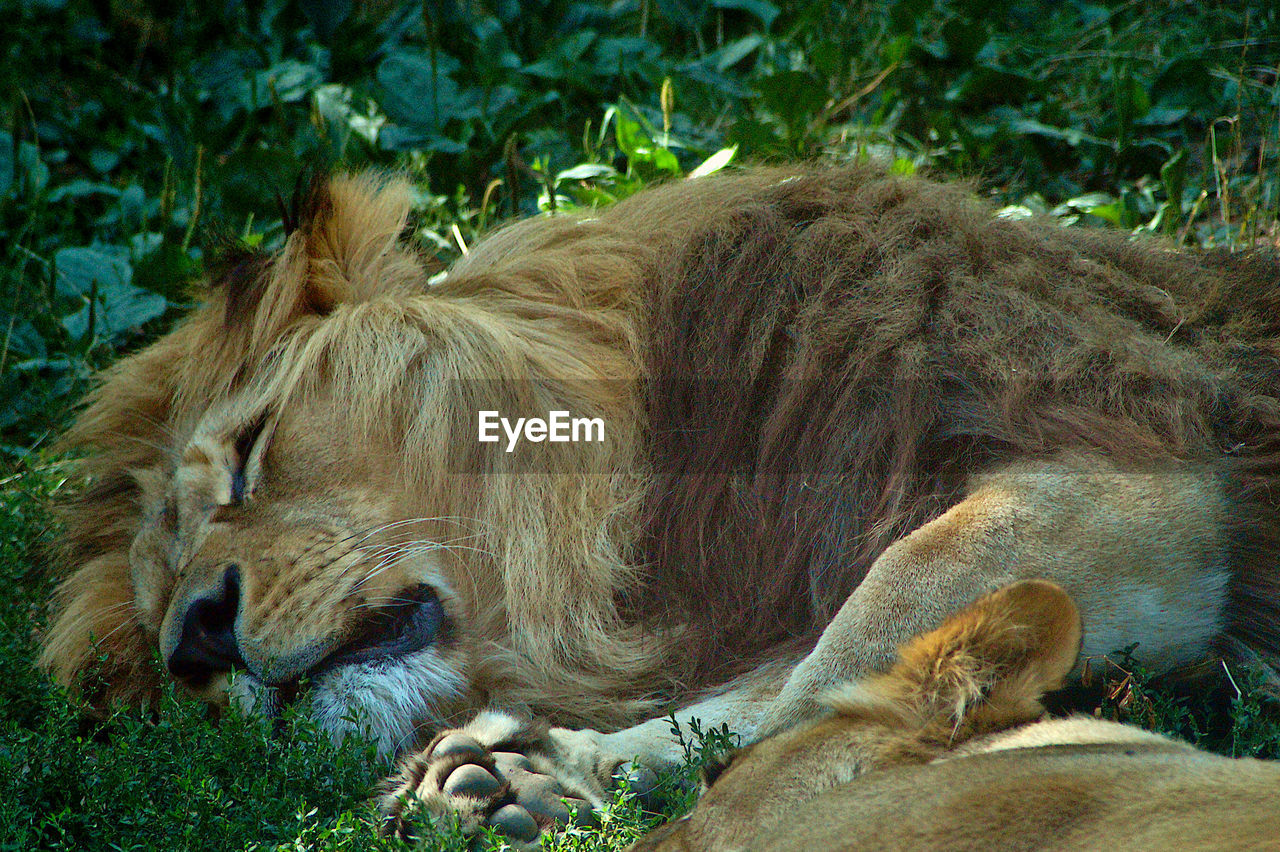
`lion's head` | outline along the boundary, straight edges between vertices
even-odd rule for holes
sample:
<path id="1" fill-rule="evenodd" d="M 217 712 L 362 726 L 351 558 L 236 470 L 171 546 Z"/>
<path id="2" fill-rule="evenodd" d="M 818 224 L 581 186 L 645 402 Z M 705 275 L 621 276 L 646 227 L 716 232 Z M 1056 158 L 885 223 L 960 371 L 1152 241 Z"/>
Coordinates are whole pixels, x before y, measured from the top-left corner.
<path id="1" fill-rule="evenodd" d="M 543 241 L 537 264 L 528 263 L 503 239 L 433 288 L 418 256 L 398 243 L 410 202 L 406 186 L 367 178 L 337 178 L 315 193 L 301 224 L 277 254 L 237 257 L 182 326 L 110 370 L 68 439 L 87 450 L 89 486 L 66 511 L 66 555 L 73 566 L 45 638 L 42 663 L 67 685 L 101 662 L 105 687 L 90 699 L 148 700 L 167 674 L 214 703 L 232 697 L 271 713 L 284 701 L 306 700 L 323 726 L 337 733 L 367 723 L 386 752 L 396 749 L 416 728 L 494 698 L 570 719 L 629 712 L 600 705 L 598 685 L 651 669 L 661 650 L 618 625 L 613 597 L 630 579 L 614 544 L 637 473 L 633 458 L 640 421 L 631 389 L 635 362 L 624 253 L 605 249 L 577 307 L 557 307 L 548 294 L 565 278 L 594 261 L 554 226 L 535 223 L 515 242 Z M 538 447 L 536 455 L 475 441 L 477 410 L 496 409 L 516 415 L 560 407 L 606 421 L 604 442 Z M 555 563 L 582 566 L 577 572 L 546 572 Z"/>
<path id="2" fill-rule="evenodd" d="M 925 776 L 898 783 L 902 770 L 919 769 L 963 757 L 967 749 L 1025 731 L 1044 715 L 1043 694 L 1060 686 L 1075 663 L 1081 644 L 1081 619 L 1074 602 L 1061 587 L 1042 579 L 1017 582 L 980 598 L 935 629 L 903 644 L 890 671 L 833 687 L 822 699 L 826 712 L 818 718 L 714 760 L 704 771 L 704 795 L 690 814 L 654 832 L 633 847 L 633 852 L 675 852 L 679 850 L 844 849 L 903 830 L 914 842 L 886 842 L 882 848 L 933 848 L 934 825 L 878 826 L 887 811 L 921 799 L 935 806 L 928 818 L 944 825 L 947 817 L 945 781 Z M 1086 721 L 1101 727 L 1101 741 L 1159 740 L 1156 736 L 1115 723 Z M 994 849 L 1008 846 L 994 833 L 989 839 Z M 894 788 L 885 796 L 877 784 Z"/>

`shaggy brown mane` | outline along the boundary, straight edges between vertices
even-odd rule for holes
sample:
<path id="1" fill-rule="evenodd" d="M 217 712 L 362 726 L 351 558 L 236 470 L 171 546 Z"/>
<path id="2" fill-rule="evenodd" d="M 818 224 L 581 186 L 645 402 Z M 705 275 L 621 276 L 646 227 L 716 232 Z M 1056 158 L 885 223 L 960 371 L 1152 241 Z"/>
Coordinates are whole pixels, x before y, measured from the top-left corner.
<path id="1" fill-rule="evenodd" d="M 700 210 L 689 218 L 682 251 L 662 270 L 653 302 L 647 405 L 653 431 L 654 467 L 666 481 L 650 493 L 646 561 L 663 596 L 637 602 L 653 610 L 673 609 L 715 635 L 687 646 L 706 650 L 702 671 L 740 662 L 790 636 L 817 635 L 885 546 L 955 503 L 969 474 L 990 464 L 1083 448 L 1101 452 L 1125 468 L 1196 464 L 1214 465 L 1236 483 L 1239 506 L 1233 632 L 1275 652 L 1280 637 L 1255 625 L 1277 624 L 1280 480 L 1280 264 L 1273 256 L 1174 254 L 1158 242 L 1041 222 L 998 219 L 963 188 L 883 176 L 868 168 L 778 171 L 745 179 L 766 186 L 750 203 Z M 651 208 L 667 209 L 654 193 Z"/>

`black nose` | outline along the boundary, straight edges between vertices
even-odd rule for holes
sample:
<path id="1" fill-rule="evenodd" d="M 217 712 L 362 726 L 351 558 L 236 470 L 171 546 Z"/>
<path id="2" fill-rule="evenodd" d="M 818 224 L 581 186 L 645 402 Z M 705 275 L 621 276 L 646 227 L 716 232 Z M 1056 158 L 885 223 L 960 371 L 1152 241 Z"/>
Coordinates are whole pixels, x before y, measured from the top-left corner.
<path id="1" fill-rule="evenodd" d="M 214 674 L 245 667 L 234 634 L 235 623 L 240 601 L 240 573 L 237 566 L 233 565 L 225 570 L 220 586 L 191 602 L 184 616 L 181 639 L 167 661 L 168 670 L 174 675 L 198 686 L 206 684 Z"/>

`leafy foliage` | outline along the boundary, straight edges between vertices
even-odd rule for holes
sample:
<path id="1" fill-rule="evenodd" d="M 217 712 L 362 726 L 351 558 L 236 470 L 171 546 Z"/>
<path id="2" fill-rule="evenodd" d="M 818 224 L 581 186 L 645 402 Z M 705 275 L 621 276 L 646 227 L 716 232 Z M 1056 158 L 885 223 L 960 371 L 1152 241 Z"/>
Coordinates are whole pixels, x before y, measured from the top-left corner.
<path id="1" fill-rule="evenodd" d="M 1233 757 L 1280 759 L 1280 714 L 1263 670 L 1213 661 L 1157 676 L 1132 659 L 1133 647 L 1104 659 L 1090 661 L 1085 681 L 1093 680 L 1103 691 L 1094 705 L 1095 716 L 1138 725 L 1187 741 L 1206 749 Z"/>
<path id="2" fill-rule="evenodd" d="M 122 711 L 90 725 L 29 663 L 52 584 L 41 550 L 52 534 L 43 505 L 66 477 L 48 448 L 95 371 L 167 329 L 189 305 L 210 251 L 233 238 L 271 247 L 283 239 L 278 204 L 307 168 L 372 167 L 402 169 L 417 184 L 415 240 L 446 263 L 499 219 L 611 203 L 651 183 L 761 160 L 819 156 L 880 158 L 904 173 L 924 168 L 970 176 L 1012 216 L 1053 215 L 1070 225 L 1158 232 L 1190 245 L 1276 245 L 1280 139 L 1279 10 L 1271 3 L 1194 4 L 1167 0 L 905 0 L 832 3 L 815 0 L 498 0 L 430 2 L 319 0 L 163 4 L 139 0 L 16 0 L 6 5 L 0 76 L 8 100 L 0 104 L 0 476 L 0 574 L 9 590 L 0 621 L 0 848 L 396 848 L 377 836 L 365 803 L 378 771 L 353 744 L 333 746 L 297 719 L 288 744 L 242 719 L 214 723 L 203 710 L 170 697 L 153 715 Z M 1198 702 L 1123 665 L 1098 712 L 1163 728 L 1226 753 L 1276 756 L 1280 735 L 1245 672 L 1226 672 L 1223 701 Z M 581 830 L 553 841 L 558 850 L 622 848 L 654 819 L 623 795 L 600 830 Z M 725 746 L 728 731 L 695 733 L 688 758 Z M 673 785 L 666 812 L 686 806 L 688 784 Z M 436 848 L 465 848 L 446 828 Z"/>

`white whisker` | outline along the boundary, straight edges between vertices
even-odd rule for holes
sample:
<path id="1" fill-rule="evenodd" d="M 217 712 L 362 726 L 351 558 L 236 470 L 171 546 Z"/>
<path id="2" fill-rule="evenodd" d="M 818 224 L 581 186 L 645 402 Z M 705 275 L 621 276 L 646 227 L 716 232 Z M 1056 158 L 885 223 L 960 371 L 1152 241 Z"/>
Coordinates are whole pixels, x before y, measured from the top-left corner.
<path id="1" fill-rule="evenodd" d="M 369 554 L 377 560 L 353 586 L 353 591 L 360 589 L 370 581 L 390 567 L 406 559 L 437 551 L 455 552 L 460 551 L 467 551 L 492 557 L 492 552 L 483 548 L 457 543 L 479 537 L 471 535 L 440 542 L 428 540 L 411 541 L 402 544 L 384 545 L 372 549 Z"/>
<path id="2" fill-rule="evenodd" d="M 130 616 L 114 628 L 101 637 L 95 637 L 98 642 L 104 642 L 116 633 L 125 628 L 139 625 L 139 621 L 136 613 L 132 613 Z"/>
<path id="3" fill-rule="evenodd" d="M 125 434 L 116 437 L 139 444 L 155 450 L 161 454 L 166 456 L 174 454 L 173 449 L 150 440 L 137 436 Z"/>

